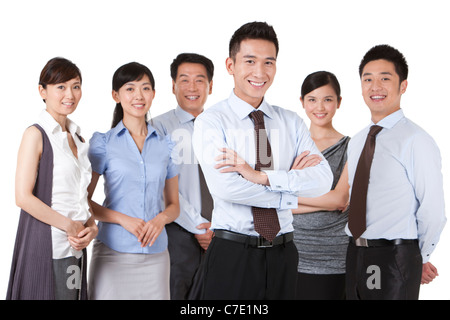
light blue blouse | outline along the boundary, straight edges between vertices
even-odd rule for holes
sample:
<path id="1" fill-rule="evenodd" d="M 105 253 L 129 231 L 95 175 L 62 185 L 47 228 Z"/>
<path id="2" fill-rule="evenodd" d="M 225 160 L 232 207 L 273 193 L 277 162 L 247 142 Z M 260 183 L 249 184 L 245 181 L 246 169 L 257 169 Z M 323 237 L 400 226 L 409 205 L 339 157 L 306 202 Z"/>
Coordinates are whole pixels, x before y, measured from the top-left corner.
<path id="1" fill-rule="evenodd" d="M 161 201 L 166 180 L 174 177 L 178 174 L 178 170 L 171 158 L 171 153 L 173 145 L 169 138 L 159 135 L 152 126 L 148 123 L 148 133 L 141 153 L 135 143 L 126 127 L 120 122 L 116 127 L 105 133 L 95 132 L 90 141 L 89 157 L 93 171 L 103 175 L 105 199 L 102 206 L 147 221 L 152 219 L 163 210 Z M 167 247 L 167 233 L 163 231 L 152 246 L 142 248 L 136 237 L 120 225 L 111 223 L 99 222 L 98 226 L 99 230 L 97 238 L 110 248 L 119 252 L 152 254 L 164 251 Z"/>

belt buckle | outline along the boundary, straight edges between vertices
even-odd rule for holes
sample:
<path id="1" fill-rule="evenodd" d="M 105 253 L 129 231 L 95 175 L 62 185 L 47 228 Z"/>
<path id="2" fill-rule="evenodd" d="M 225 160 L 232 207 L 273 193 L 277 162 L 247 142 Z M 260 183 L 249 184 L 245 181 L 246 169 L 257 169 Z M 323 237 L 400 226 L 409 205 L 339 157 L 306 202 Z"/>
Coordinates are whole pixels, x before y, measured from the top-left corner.
<path id="1" fill-rule="evenodd" d="M 355 242 L 356 246 L 364 247 L 368 247 L 368 244 L 367 239 L 363 238 L 359 237 L 361 238 L 356 239 Z"/>
<path id="2" fill-rule="evenodd" d="M 257 240 L 257 248 L 269 248 L 273 247 L 273 241 L 266 240 L 264 237 L 260 236 L 259 236 Z"/>

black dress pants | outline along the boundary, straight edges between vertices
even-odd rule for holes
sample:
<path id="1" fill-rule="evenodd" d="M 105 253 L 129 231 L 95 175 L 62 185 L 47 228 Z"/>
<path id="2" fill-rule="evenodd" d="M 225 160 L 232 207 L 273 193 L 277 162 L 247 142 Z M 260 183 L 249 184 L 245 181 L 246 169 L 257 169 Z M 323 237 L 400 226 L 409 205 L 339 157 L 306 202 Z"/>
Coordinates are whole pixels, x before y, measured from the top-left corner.
<path id="1" fill-rule="evenodd" d="M 293 241 L 282 244 L 269 248 L 259 248 L 233 241 L 214 237 L 206 253 L 204 263 L 203 300 L 259 300 L 294 299 L 295 295 L 298 259 L 298 253 Z"/>
<path id="2" fill-rule="evenodd" d="M 359 247 L 350 242 L 347 250 L 346 267 L 346 297 L 350 300 L 418 300 L 422 271 L 422 257 L 417 243 L 409 244 L 392 245 L 376 247 Z"/>
<path id="3" fill-rule="evenodd" d="M 194 235 L 178 225 L 177 223 L 171 223 L 165 226 L 168 236 L 168 249 L 170 257 L 171 268 L 170 273 L 170 290 L 171 300 L 184 300 L 189 299 L 190 290 L 192 289 L 194 277 L 200 265 L 204 252 Z"/>

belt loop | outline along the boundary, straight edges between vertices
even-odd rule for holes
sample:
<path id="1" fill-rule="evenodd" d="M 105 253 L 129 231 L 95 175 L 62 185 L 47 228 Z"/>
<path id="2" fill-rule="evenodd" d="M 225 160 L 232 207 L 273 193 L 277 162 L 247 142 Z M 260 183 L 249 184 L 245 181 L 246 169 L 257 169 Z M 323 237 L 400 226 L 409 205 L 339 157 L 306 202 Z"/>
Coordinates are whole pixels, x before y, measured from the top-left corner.
<path id="1" fill-rule="evenodd" d="M 244 245 L 245 250 L 246 248 L 247 250 L 249 246 L 249 242 L 250 238 L 248 237 L 246 237 Z"/>

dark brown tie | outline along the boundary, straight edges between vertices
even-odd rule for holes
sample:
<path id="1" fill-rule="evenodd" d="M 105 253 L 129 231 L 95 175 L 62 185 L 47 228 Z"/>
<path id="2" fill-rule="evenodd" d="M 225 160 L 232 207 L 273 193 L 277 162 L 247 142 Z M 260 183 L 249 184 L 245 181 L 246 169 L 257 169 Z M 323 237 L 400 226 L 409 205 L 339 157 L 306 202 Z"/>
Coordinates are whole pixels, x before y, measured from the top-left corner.
<path id="1" fill-rule="evenodd" d="M 348 225 L 350 231 L 354 239 L 358 239 L 363 234 L 366 229 L 366 206 L 368 185 L 370 176 L 370 171 L 376 144 L 376 136 L 383 128 L 375 125 L 371 127 L 369 132 L 358 162 L 353 182 L 349 208 Z"/>
<path id="2" fill-rule="evenodd" d="M 249 114 L 249 116 L 254 122 L 256 150 L 256 159 L 255 170 L 259 171 L 263 168 L 273 168 L 271 147 L 267 137 L 264 122 L 264 115 L 262 111 L 257 110 Z M 280 228 L 278 217 L 276 209 L 272 208 L 266 208 L 252 207 L 252 211 L 254 220 L 254 230 L 267 240 L 272 241 L 279 232 Z"/>
<path id="3" fill-rule="evenodd" d="M 201 168 L 200 164 L 198 164 L 199 181 L 200 185 L 201 201 L 201 216 L 209 221 L 211 221 L 212 217 L 213 205 L 213 200 L 208 188 L 204 175 Z M 193 118 L 194 123 L 196 118 Z"/>
<path id="4" fill-rule="evenodd" d="M 209 221 L 211 221 L 213 208 L 213 200 L 210 193 L 208 188 L 200 165 L 198 165 L 199 178 L 201 195 L 201 213 L 202 217 L 203 217 Z"/>

